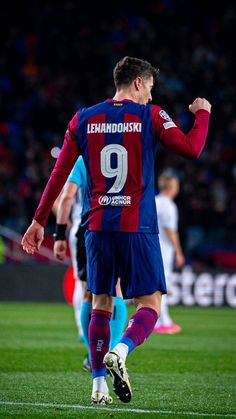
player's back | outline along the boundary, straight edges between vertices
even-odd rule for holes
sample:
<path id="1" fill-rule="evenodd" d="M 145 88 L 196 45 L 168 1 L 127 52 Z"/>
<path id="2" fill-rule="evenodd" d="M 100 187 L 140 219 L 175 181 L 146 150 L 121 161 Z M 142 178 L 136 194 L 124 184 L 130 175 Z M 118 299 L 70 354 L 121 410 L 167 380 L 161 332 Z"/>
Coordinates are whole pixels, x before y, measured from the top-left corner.
<path id="1" fill-rule="evenodd" d="M 138 232 L 152 233 L 157 232 L 157 225 L 154 194 L 154 164 L 156 145 L 152 125 L 150 106 L 141 105 L 128 100 L 122 101 L 108 100 L 92 107 L 83 109 L 79 112 L 77 136 L 87 171 L 88 191 L 87 203 L 84 209 L 85 213 L 89 211 L 89 230 L 96 230 Z"/>

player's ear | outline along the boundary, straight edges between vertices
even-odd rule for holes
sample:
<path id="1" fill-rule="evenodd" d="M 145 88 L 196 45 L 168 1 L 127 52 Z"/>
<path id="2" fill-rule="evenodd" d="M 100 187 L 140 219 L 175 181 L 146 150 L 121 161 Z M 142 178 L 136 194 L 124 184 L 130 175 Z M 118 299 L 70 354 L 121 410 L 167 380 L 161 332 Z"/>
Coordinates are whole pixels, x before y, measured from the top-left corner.
<path id="1" fill-rule="evenodd" d="M 134 85 L 136 90 L 139 91 L 142 84 L 142 79 L 139 75 L 134 81 Z"/>

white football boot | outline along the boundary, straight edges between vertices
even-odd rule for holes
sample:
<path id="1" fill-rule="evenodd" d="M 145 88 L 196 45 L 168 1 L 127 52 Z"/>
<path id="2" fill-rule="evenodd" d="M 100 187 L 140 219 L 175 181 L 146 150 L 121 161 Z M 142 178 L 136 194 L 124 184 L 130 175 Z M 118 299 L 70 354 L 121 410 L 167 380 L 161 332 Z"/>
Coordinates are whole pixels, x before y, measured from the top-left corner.
<path id="1" fill-rule="evenodd" d="M 112 397 L 108 394 L 110 393 L 105 394 L 99 391 L 96 391 L 92 393 L 91 398 L 91 402 L 94 404 L 105 405 L 114 403 Z"/>
<path id="2" fill-rule="evenodd" d="M 122 402 L 126 403 L 130 402 L 132 394 L 131 386 L 129 380 L 124 360 L 122 359 L 117 350 L 114 350 L 107 353 L 104 358 L 104 363 L 112 378 L 113 386 L 114 391 L 117 396 Z"/>

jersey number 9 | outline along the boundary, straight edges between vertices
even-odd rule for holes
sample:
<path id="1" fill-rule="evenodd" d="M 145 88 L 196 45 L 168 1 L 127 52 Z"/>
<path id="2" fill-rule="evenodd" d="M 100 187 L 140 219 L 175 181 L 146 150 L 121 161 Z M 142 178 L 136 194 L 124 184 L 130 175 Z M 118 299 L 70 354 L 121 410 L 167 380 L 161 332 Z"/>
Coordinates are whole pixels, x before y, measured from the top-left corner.
<path id="1" fill-rule="evenodd" d="M 116 144 L 111 144 L 106 146 L 102 149 L 100 153 L 101 163 L 101 171 L 104 177 L 108 178 L 112 178 L 116 176 L 114 183 L 111 188 L 106 193 L 119 193 L 123 188 L 125 184 L 127 178 L 128 170 L 128 154 L 126 149 L 122 145 Z M 117 157 L 117 167 L 111 167 L 111 157 L 114 153 Z"/>

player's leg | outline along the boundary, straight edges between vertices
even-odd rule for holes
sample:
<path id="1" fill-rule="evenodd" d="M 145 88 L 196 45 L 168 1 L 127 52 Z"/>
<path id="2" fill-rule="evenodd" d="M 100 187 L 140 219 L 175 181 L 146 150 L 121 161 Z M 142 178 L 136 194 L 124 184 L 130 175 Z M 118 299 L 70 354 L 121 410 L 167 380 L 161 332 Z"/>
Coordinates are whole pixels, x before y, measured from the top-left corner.
<path id="1" fill-rule="evenodd" d="M 123 298 L 120 286 L 120 280 L 119 278 L 116 287 L 116 296 L 114 299 L 114 306 L 110 323 L 111 336 L 110 343 L 110 349 L 114 348 L 116 344 L 120 341 L 122 334 L 123 334 L 127 319 L 127 307 L 125 302 Z"/>
<path id="2" fill-rule="evenodd" d="M 83 338 L 83 329 L 82 327 L 80 318 L 82 301 L 83 301 L 83 288 L 78 276 L 77 255 L 77 239 L 76 235 L 78 228 L 79 222 L 75 222 L 70 230 L 69 237 L 69 244 L 72 264 L 75 282 L 75 286 L 73 296 L 73 304 L 75 319 L 77 327 L 80 340 L 84 339 Z"/>
<path id="3" fill-rule="evenodd" d="M 121 269 L 121 286 L 124 297 L 133 298 L 137 309 L 136 313 L 132 316 L 120 341 L 113 350 L 108 353 L 105 358 L 105 362 L 113 377 L 113 383 L 114 389 L 119 398 L 124 402 L 129 402 L 131 398 L 131 388 L 125 366 L 125 360 L 128 354 L 137 346 L 143 343 L 153 331 L 160 310 L 162 293 L 166 293 L 166 289 L 163 265 L 160 250 L 159 241 L 157 235 L 131 235 L 125 234 L 121 239 L 120 245 Z"/>
<path id="4" fill-rule="evenodd" d="M 161 304 L 161 311 L 160 316 L 156 325 L 157 327 L 164 326 L 169 326 L 172 322 L 172 320 L 169 313 L 168 303 L 167 299 L 167 295 L 163 295 L 162 301 Z M 165 259 L 163 258 L 164 269 L 166 280 L 166 284 L 168 289 L 168 283 L 170 278 L 171 272 L 167 263 L 165 263 Z M 156 328 L 155 326 L 155 330 L 156 332 Z"/>
<path id="5" fill-rule="evenodd" d="M 156 292 L 150 295 L 139 296 L 134 298 L 134 303 L 137 309 L 134 315 L 130 319 L 126 329 L 120 341 L 115 348 L 120 354 L 125 361 L 127 355 L 133 351 L 135 347 L 141 345 L 150 335 L 153 331 L 157 319 L 160 313 L 162 294 L 160 291 L 156 291 Z"/>
<path id="6" fill-rule="evenodd" d="M 106 294 L 99 295 L 93 295 L 93 307 L 89 329 L 89 336 L 91 360 L 93 382 L 92 395 L 91 399 L 93 403 L 104 404 L 108 404 L 112 403 L 112 399 L 109 395 L 109 391 L 106 380 L 107 371 L 104 362 L 104 355 L 109 351 L 110 335 L 110 320 L 113 307 L 113 298 Z"/>
<path id="7" fill-rule="evenodd" d="M 181 332 L 182 328 L 177 324 L 175 324 L 170 315 L 168 301 L 168 297 L 166 293 L 162 298 L 161 307 L 161 311 L 160 316 L 154 328 L 154 332 L 161 334 L 175 334 Z M 167 288 L 169 289 L 169 284 L 170 284 L 173 273 L 173 258 L 170 256 L 172 255 L 164 254 L 163 257 L 164 270 L 166 279 Z"/>
<path id="8" fill-rule="evenodd" d="M 76 234 L 77 240 L 77 249 L 76 256 L 78 273 L 81 283 L 83 287 L 83 301 L 81 307 L 80 318 L 80 322 L 82 327 L 85 345 L 86 345 L 88 352 L 83 362 L 83 369 L 87 371 L 91 371 L 90 356 L 89 338 L 88 333 L 88 329 L 91 317 L 92 309 L 92 295 L 87 289 L 87 271 L 86 267 L 87 261 L 86 255 L 85 240 L 84 236 L 85 232 L 85 228 L 80 225 Z"/>
<path id="9" fill-rule="evenodd" d="M 106 355 L 104 361 L 113 378 L 113 388 L 119 399 L 125 403 L 129 402 L 131 400 L 132 392 L 131 387 L 126 369 L 125 362 L 128 355 L 130 353 L 139 345 L 140 345 L 149 337 L 153 330 L 160 311 L 162 293 L 158 291 L 153 294 L 134 298 L 134 302 L 137 308 L 136 312 L 130 319 L 122 337 L 115 347 Z"/>
<path id="10" fill-rule="evenodd" d="M 104 362 L 104 355 L 109 351 L 110 335 L 110 320 L 113 308 L 113 296 L 115 296 L 115 289 L 117 276 L 115 266 L 115 257 L 112 233 L 87 231 L 85 235 L 87 256 L 88 261 L 87 266 L 87 280 L 88 288 L 93 294 L 93 306 L 89 330 L 89 335 L 91 362 L 92 370 L 93 384 L 92 395 L 91 399 L 93 403 L 104 403 L 108 404 L 112 402 L 107 385 L 106 380 L 107 371 Z"/>
<path id="11" fill-rule="evenodd" d="M 86 253 L 84 236 L 85 230 L 84 228 L 80 226 L 77 235 L 77 258 L 79 269 L 78 275 L 79 273 L 84 289 L 84 297 L 83 302 L 81 308 L 81 324 L 83 329 L 84 339 L 86 346 L 88 350 L 88 353 L 83 362 L 83 369 L 86 371 L 91 371 L 90 351 L 89 346 L 89 342 L 88 329 L 91 317 L 92 309 L 92 296 L 90 292 L 91 291 L 87 291 L 87 286 L 86 279 L 87 281 L 86 260 Z M 113 308 L 112 319 L 110 323 L 111 335 L 111 344 L 114 346 L 120 339 L 124 330 L 125 325 L 127 316 L 127 310 L 126 305 L 123 299 L 119 282 L 116 286 L 116 291 L 119 297 L 115 297 L 114 310 Z"/>
<path id="12" fill-rule="evenodd" d="M 84 342 L 84 336 L 83 329 L 81 321 L 81 310 L 83 302 L 83 297 L 84 293 L 82 284 L 79 278 L 75 278 L 75 286 L 73 294 L 73 299 L 72 301 L 74 310 L 74 314 L 77 327 L 78 331 L 79 337 L 80 342 Z"/>
<path id="13" fill-rule="evenodd" d="M 84 289 L 84 297 L 83 302 L 81 308 L 81 323 L 83 330 L 84 336 L 84 340 L 87 350 L 87 354 L 83 362 L 83 369 L 88 372 L 91 372 L 90 350 L 89 341 L 89 337 L 88 333 L 89 325 L 91 319 L 92 307 L 92 295 L 90 291 L 87 291 L 87 282 L 85 281 L 81 281 L 83 285 Z"/>
<path id="14" fill-rule="evenodd" d="M 126 330 L 121 340 L 125 340 L 128 347 L 128 354 L 137 346 L 144 342 L 151 333 L 160 314 L 162 294 L 166 294 L 166 286 L 163 265 L 158 236 L 154 234 L 128 234 L 123 237 L 120 245 L 121 267 L 121 286 L 124 297 L 129 298 L 134 297 L 134 303 L 138 309 L 128 323 Z"/>

